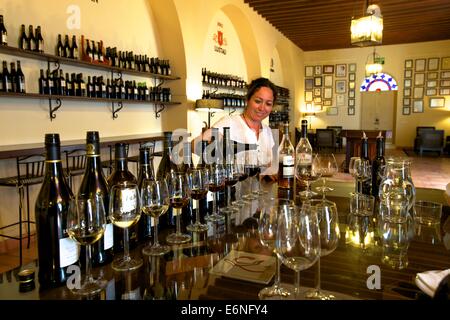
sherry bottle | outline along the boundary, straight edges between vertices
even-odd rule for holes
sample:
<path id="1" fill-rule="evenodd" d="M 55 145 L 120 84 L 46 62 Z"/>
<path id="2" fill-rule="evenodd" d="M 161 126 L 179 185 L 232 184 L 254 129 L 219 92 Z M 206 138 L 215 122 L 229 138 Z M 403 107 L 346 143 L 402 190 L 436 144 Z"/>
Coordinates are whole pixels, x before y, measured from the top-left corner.
<path id="1" fill-rule="evenodd" d="M 283 126 L 283 135 L 278 151 L 279 160 L 278 181 L 278 188 L 283 189 L 288 189 L 293 191 L 294 185 L 294 179 L 295 157 L 295 150 L 290 140 L 289 133 L 289 123 L 285 123 Z"/>
<path id="2" fill-rule="evenodd" d="M 307 136 L 307 120 L 302 120 L 301 127 L 301 136 L 295 150 L 295 165 L 297 172 L 311 172 L 312 168 L 312 159 L 313 161 L 312 154 L 313 150 Z M 297 178 L 296 183 L 297 187 L 297 191 L 303 189 L 307 185 Z"/>

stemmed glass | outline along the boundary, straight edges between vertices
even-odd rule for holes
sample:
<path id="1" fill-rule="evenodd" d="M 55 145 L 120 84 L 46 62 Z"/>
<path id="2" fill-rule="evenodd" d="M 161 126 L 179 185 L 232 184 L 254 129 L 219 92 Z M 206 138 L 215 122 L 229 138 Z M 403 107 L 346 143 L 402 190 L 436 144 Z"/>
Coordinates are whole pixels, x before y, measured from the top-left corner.
<path id="1" fill-rule="evenodd" d="M 306 297 L 311 299 L 330 300 L 335 298 L 333 295 L 324 293 L 321 289 L 321 274 L 320 265 L 321 257 L 331 254 L 337 247 L 339 242 L 340 236 L 337 207 L 335 203 L 327 200 L 311 200 L 310 205 L 316 208 L 319 222 L 320 240 L 320 247 L 321 245 L 320 255 L 317 261 L 318 266 L 317 273 L 316 288 L 306 294 Z"/>
<path id="2" fill-rule="evenodd" d="M 224 220 L 225 218 L 224 216 L 219 214 L 219 211 L 217 207 L 217 192 L 224 190 L 225 186 L 225 174 L 223 165 L 219 162 L 215 162 L 210 165 L 209 172 L 209 183 L 208 185 L 209 191 L 213 192 L 213 210 L 212 214 L 206 217 L 207 220 L 213 222 L 218 222 Z"/>
<path id="3" fill-rule="evenodd" d="M 171 244 L 179 244 L 188 242 L 191 240 L 191 236 L 189 234 L 185 234 L 181 232 L 181 219 L 182 209 L 188 205 L 190 199 L 191 191 L 191 183 L 189 178 L 187 174 L 182 172 L 170 172 L 167 177 L 168 182 L 169 194 L 170 206 L 172 206 L 176 215 L 176 232 L 172 233 L 167 236 L 166 241 Z"/>
<path id="4" fill-rule="evenodd" d="M 110 214 L 110 218 L 113 224 L 118 227 L 124 229 L 124 256 L 116 259 L 112 262 L 112 268 L 117 271 L 127 271 L 134 270 L 142 266 L 143 262 L 142 258 L 131 258 L 129 251 L 129 235 L 128 228 L 138 222 L 141 213 L 140 208 L 140 202 L 139 189 L 137 184 L 127 182 L 121 183 L 112 186 L 110 192 L 110 205 L 109 210 Z"/>
<path id="5" fill-rule="evenodd" d="M 321 173 L 322 181 L 322 186 L 317 187 L 316 190 L 322 193 L 322 199 L 325 200 L 326 193 L 334 190 L 333 188 L 326 186 L 326 177 L 331 177 L 338 172 L 338 166 L 334 154 L 330 154 L 326 153 L 327 154 L 317 154 L 313 161 L 316 168 Z"/>
<path id="6" fill-rule="evenodd" d="M 298 160 L 297 158 L 295 168 L 295 175 L 298 180 L 305 181 L 306 185 L 306 190 L 299 193 L 299 195 L 302 199 L 309 200 L 314 196 L 318 193 L 312 192 L 310 187 L 310 183 L 320 178 L 321 174 L 320 170 L 318 169 L 317 164 L 313 161 L 312 165 L 304 165 L 299 158 Z"/>
<path id="7" fill-rule="evenodd" d="M 165 245 L 161 245 L 158 240 L 158 231 L 159 217 L 167 212 L 169 205 L 169 193 L 166 179 L 155 180 L 144 179 L 140 192 L 141 192 L 142 210 L 143 213 L 151 216 L 154 220 L 154 236 L 153 245 L 149 245 L 143 248 L 142 253 L 146 255 L 162 255 L 170 251 L 169 247 Z"/>
<path id="8" fill-rule="evenodd" d="M 367 180 L 371 179 L 371 168 L 369 160 L 360 158 L 361 157 L 353 157 L 350 159 L 349 168 L 349 172 L 355 179 L 355 192 L 360 193 L 362 193 L 362 183 Z"/>
<path id="9" fill-rule="evenodd" d="M 259 178 L 260 169 L 258 165 L 257 155 L 255 152 L 251 151 L 245 151 L 245 161 L 244 170 L 248 178 L 247 180 L 250 186 L 250 192 L 242 197 L 247 200 L 253 200 L 258 199 L 258 191 L 260 190 L 253 190 L 253 186 L 254 180 Z"/>
<path id="10" fill-rule="evenodd" d="M 304 202 L 301 208 L 295 205 L 285 204 L 279 209 L 279 213 L 277 230 L 275 246 L 277 255 L 281 260 L 284 265 L 296 272 L 294 295 L 294 299 L 300 299 L 300 271 L 311 267 L 318 259 L 320 255 L 320 241 L 319 226 L 317 214 L 317 209 L 308 202 Z"/>
<path id="11" fill-rule="evenodd" d="M 106 224 L 106 216 L 102 197 L 95 195 L 93 199 L 86 199 L 76 198 L 71 200 L 67 220 L 67 231 L 69 236 L 78 243 L 86 246 L 86 273 L 81 286 L 82 287 L 70 289 L 74 294 L 86 296 L 100 292 L 106 285 L 106 281 L 102 280 L 94 280 L 91 271 L 92 267 L 91 262 L 91 245 L 101 239 L 104 233 Z"/>
<path id="12" fill-rule="evenodd" d="M 208 225 L 201 223 L 200 216 L 200 207 L 199 202 L 206 197 L 208 192 L 209 174 L 208 170 L 204 168 L 195 168 L 197 169 L 192 169 L 188 172 L 191 183 L 191 194 L 192 198 L 196 201 L 196 212 L 195 223 L 191 224 L 187 226 L 187 230 L 194 232 L 202 232 L 208 230 Z"/>
<path id="13" fill-rule="evenodd" d="M 237 183 L 240 176 L 238 169 L 238 168 L 235 157 L 230 157 L 230 158 L 226 160 L 224 171 L 225 175 L 225 184 L 227 188 L 227 208 L 231 208 L 231 187 Z"/>
<path id="14" fill-rule="evenodd" d="M 263 205 L 260 214 L 260 218 L 258 222 L 258 229 L 260 242 L 269 249 L 275 252 L 275 243 L 277 231 L 277 227 L 279 212 L 283 210 L 284 205 L 293 205 L 293 202 L 285 199 L 265 198 L 263 201 Z M 276 258 L 276 272 L 274 284 L 270 287 L 266 287 L 259 291 L 258 296 L 262 300 L 266 299 L 283 298 L 288 297 L 291 293 L 289 290 L 281 286 L 280 275 L 280 261 L 277 255 Z"/>
<path id="15" fill-rule="evenodd" d="M 238 205 L 236 206 L 241 206 L 245 205 L 245 201 L 241 199 L 242 197 L 241 191 L 243 182 L 244 181 L 248 178 L 248 174 L 245 171 L 245 156 L 244 152 L 240 152 L 235 155 L 235 159 L 236 169 L 239 183 L 236 186 L 236 200 L 232 203 Z"/>

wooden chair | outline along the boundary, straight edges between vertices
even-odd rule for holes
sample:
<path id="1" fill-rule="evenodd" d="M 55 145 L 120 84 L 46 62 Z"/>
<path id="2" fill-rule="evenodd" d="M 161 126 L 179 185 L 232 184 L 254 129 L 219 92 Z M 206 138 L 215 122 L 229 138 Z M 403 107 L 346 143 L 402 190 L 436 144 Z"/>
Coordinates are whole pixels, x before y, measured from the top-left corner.
<path id="1" fill-rule="evenodd" d="M 334 129 L 316 129 L 316 147 L 318 151 L 319 151 L 324 148 L 332 148 L 335 152 L 336 150 L 336 142 L 335 133 Z"/>

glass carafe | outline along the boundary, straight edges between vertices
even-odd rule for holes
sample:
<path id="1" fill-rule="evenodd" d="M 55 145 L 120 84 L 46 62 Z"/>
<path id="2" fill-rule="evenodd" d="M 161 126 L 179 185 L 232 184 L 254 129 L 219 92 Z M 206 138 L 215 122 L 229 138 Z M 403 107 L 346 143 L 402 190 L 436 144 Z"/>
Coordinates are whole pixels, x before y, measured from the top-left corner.
<path id="1" fill-rule="evenodd" d="M 383 220 L 395 223 L 402 223 L 406 222 L 409 213 L 415 201 L 415 197 L 416 191 L 411 176 L 411 161 L 407 159 L 397 158 L 387 158 L 384 173 L 380 185 L 379 193 L 380 203 L 380 213 Z"/>

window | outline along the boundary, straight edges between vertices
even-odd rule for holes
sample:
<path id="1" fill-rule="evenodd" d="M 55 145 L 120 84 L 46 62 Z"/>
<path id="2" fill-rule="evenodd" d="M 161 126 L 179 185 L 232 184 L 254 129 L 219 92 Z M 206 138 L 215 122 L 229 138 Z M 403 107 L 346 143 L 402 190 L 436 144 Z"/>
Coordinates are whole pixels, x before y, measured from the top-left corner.
<path id="1" fill-rule="evenodd" d="M 360 87 L 360 91 L 385 91 L 398 90 L 398 87 L 396 82 L 394 78 L 388 74 L 386 73 L 380 73 L 378 74 L 372 75 L 366 78 L 365 78 Z"/>

